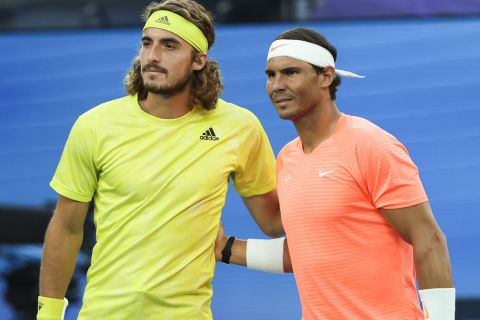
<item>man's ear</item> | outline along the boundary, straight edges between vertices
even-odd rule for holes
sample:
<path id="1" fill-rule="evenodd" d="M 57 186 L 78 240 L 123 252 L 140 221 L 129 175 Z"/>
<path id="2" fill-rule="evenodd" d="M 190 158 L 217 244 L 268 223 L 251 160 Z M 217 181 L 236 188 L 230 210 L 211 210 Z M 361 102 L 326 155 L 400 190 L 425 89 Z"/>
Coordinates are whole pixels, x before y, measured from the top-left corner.
<path id="1" fill-rule="evenodd" d="M 321 82 L 322 87 L 329 87 L 335 78 L 336 74 L 335 75 L 335 70 L 333 67 L 329 66 L 327 66 L 323 72 L 323 76 L 322 83 Z"/>
<path id="2" fill-rule="evenodd" d="M 192 68 L 194 71 L 198 71 L 204 68 L 207 62 L 208 58 L 207 54 L 205 53 L 196 53 L 193 58 Z"/>

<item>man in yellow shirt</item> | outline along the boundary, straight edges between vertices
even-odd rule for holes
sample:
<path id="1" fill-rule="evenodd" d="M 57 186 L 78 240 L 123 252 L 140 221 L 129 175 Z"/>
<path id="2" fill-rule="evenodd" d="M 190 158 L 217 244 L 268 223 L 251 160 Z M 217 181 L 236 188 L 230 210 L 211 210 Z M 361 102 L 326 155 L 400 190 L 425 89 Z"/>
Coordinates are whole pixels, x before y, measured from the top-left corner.
<path id="1" fill-rule="evenodd" d="M 208 59 L 208 50 L 213 44 L 215 37 L 212 18 L 202 6 L 191 0 L 168 0 L 151 4 L 146 9 L 141 49 L 125 79 L 128 96 L 101 104 L 80 116 L 73 126 L 51 185 L 59 193 L 58 206 L 47 230 L 41 269 L 38 319 L 62 319 L 68 302 L 64 297 L 74 269 L 77 253 L 83 238 L 83 226 L 89 203 L 93 198 L 95 206 L 94 216 L 97 242 L 94 247 L 79 319 L 211 319 L 212 279 L 215 265 L 214 244 L 230 178 L 256 221 L 265 233 L 275 236 L 274 230 L 281 229 L 275 183 L 275 159 L 267 137 L 257 118 L 250 111 L 218 99 L 222 88 L 217 62 Z"/>

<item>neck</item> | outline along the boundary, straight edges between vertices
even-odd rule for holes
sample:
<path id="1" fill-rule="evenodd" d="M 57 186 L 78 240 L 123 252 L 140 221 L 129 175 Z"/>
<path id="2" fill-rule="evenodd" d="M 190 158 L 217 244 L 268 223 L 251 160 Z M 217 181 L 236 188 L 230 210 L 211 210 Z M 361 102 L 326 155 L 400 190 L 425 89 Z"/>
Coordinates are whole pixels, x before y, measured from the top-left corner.
<path id="1" fill-rule="evenodd" d="M 156 117 L 164 119 L 172 119 L 181 117 L 192 110 L 192 106 L 190 104 L 190 100 L 191 88 L 189 84 L 180 92 L 176 93 L 172 95 L 164 95 L 148 92 L 146 100 L 139 100 L 138 102 L 142 110 Z"/>
<path id="2" fill-rule="evenodd" d="M 301 140 L 305 154 L 311 153 L 314 149 L 333 134 L 341 114 L 334 101 L 328 101 L 328 102 L 312 110 L 312 112 L 301 118 L 294 121 L 294 124 Z"/>

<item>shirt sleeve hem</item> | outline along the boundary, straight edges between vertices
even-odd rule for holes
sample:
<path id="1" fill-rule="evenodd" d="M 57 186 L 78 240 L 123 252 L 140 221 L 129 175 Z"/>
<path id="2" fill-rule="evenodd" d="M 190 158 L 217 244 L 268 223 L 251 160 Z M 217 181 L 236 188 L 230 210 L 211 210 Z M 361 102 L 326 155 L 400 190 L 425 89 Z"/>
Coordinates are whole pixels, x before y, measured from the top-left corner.
<path id="1" fill-rule="evenodd" d="M 59 183 L 53 180 L 50 183 L 51 188 L 59 194 L 65 197 L 76 201 L 83 202 L 90 202 L 92 198 L 91 196 L 87 196 L 71 190 Z"/>
<path id="2" fill-rule="evenodd" d="M 387 209 L 397 209 L 404 208 L 416 205 L 422 203 L 429 201 L 427 197 L 418 197 L 407 202 L 397 203 L 387 203 L 383 205 L 379 206 L 379 208 Z"/>
<path id="3" fill-rule="evenodd" d="M 275 189 L 276 185 L 276 183 L 274 181 L 270 183 L 258 188 L 252 189 L 245 189 L 245 191 L 237 189 L 238 194 L 242 197 L 249 197 L 264 194 L 269 192 Z"/>

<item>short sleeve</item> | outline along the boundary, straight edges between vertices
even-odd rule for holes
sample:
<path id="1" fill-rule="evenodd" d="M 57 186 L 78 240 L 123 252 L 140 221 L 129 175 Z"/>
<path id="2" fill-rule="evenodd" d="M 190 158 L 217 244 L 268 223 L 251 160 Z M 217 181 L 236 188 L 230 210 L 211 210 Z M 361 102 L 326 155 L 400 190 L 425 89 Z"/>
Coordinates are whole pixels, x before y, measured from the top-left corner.
<path id="1" fill-rule="evenodd" d="M 271 145 L 265 132 L 258 119 L 252 115 L 253 119 L 250 131 L 245 140 L 240 143 L 238 152 L 239 158 L 239 165 L 237 171 L 232 175 L 234 187 L 243 198 L 266 193 L 275 189 L 276 184 L 275 169 L 275 159 Z"/>
<path id="2" fill-rule="evenodd" d="M 55 191 L 61 195 L 74 200 L 84 202 L 90 202 L 96 189 L 97 183 L 97 171 L 95 167 L 94 154 L 95 136 L 93 128 L 91 126 L 91 122 L 81 116 L 75 123 L 71 130 L 55 173 L 50 183 L 50 185 Z"/>
<path id="3" fill-rule="evenodd" d="M 384 131 L 379 131 L 365 139 L 359 145 L 362 149 L 357 150 L 359 168 L 366 182 L 368 191 L 376 208 L 394 209 L 412 206 L 428 200 L 420 179 L 418 169 L 410 157 L 406 149 L 396 138 Z"/>

